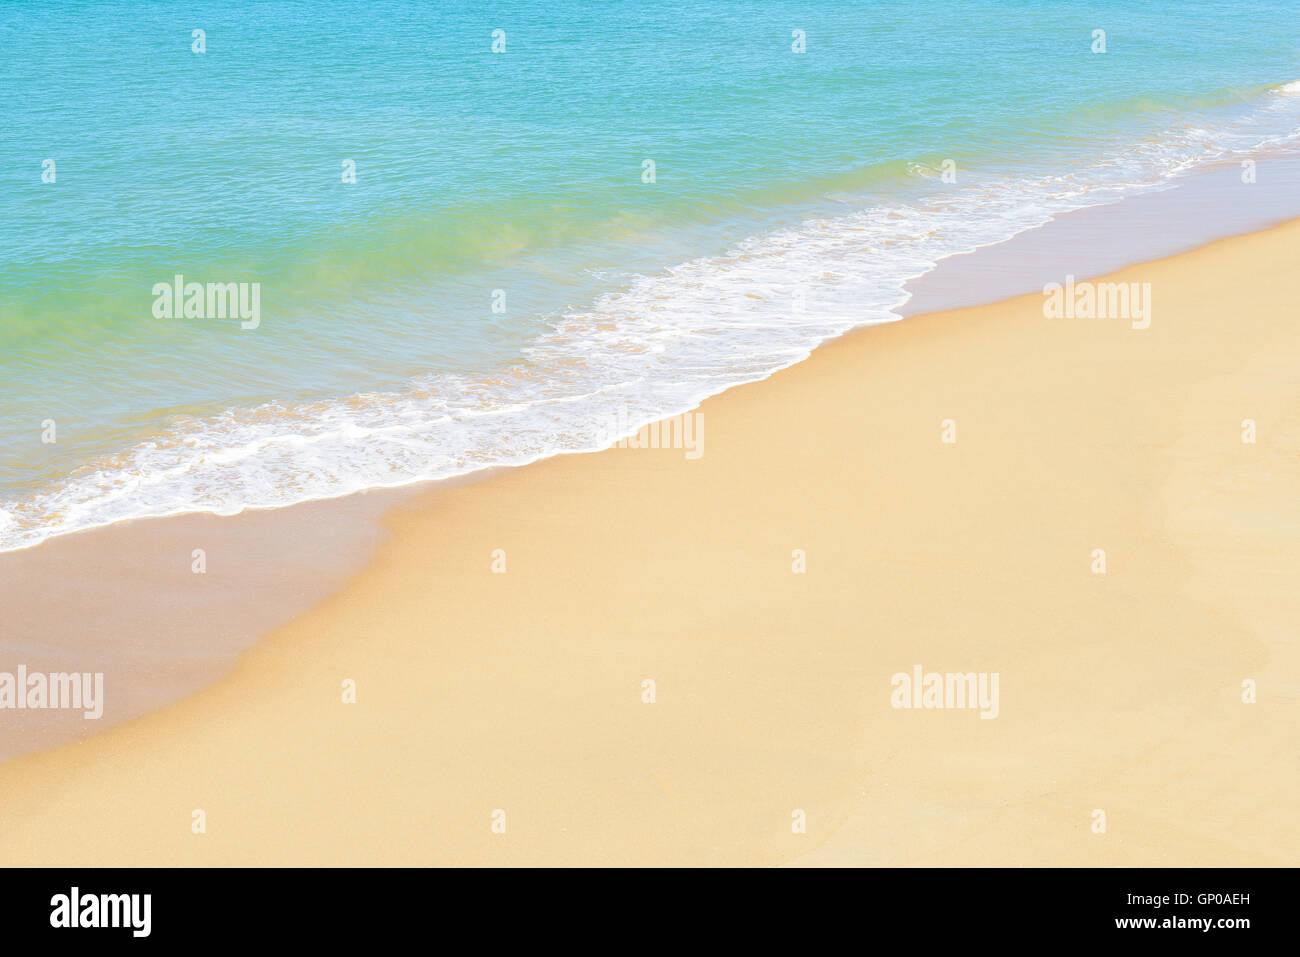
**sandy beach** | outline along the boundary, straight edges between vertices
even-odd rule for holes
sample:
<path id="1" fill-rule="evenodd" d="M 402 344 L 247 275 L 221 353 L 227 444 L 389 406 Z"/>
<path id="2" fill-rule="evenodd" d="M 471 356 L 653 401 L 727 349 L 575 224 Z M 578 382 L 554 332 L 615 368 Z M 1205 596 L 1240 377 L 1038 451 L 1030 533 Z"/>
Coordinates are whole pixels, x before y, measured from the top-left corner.
<path id="1" fill-rule="evenodd" d="M 1151 284 L 1150 328 L 1119 319 L 1045 319 L 1042 294 L 865 329 L 819 348 L 808 361 L 705 402 L 698 412 L 702 450 L 621 448 L 559 458 L 428 492 L 390 508 L 371 561 L 337 592 L 243 652 L 230 674 L 199 693 L 100 735 L 0 764 L 0 860 L 12 865 L 1285 865 L 1297 859 L 1300 589 L 1300 373 L 1294 292 L 1300 221 L 1117 273 L 1113 280 Z M 892 708 L 891 676 L 924 670 L 999 675 L 999 711 Z"/>

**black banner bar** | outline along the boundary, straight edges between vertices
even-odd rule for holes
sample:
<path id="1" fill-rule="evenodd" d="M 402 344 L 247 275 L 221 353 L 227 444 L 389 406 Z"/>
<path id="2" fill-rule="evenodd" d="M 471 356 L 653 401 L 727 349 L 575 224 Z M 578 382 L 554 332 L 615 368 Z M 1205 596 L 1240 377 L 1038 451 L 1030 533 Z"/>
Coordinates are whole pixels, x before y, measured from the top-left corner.
<path id="1" fill-rule="evenodd" d="M 702 921 L 721 933 L 723 924 L 741 937 L 838 931 L 854 935 L 907 931 L 924 944 L 1112 940 L 1179 947 L 1202 940 L 1229 947 L 1294 931 L 1291 902 L 1295 873 L 1280 869 L 870 869 L 760 875 L 756 872 L 568 871 L 553 873 L 371 869 L 39 869 L 0 871 L 4 941 L 54 943 L 63 937 L 84 944 L 165 942 L 400 942 L 413 929 L 474 928 L 491 937 L 506 926 L 552 928 L 567 922 L 576 933 L 591 920 L 627 922 L 628 933 L 656 935 L 672 927 Z"/>

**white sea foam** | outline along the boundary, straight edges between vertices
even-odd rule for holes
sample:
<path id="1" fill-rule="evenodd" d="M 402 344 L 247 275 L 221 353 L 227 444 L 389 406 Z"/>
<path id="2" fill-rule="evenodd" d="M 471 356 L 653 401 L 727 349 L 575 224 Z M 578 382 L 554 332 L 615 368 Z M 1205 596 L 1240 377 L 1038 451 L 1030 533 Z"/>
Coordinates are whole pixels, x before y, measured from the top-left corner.
<path id="1" fill-rule="evenodd" d="M 1138 191 L 1165 187 L 1183 170 L 1300 136 L 1293 82 L 1245 119 L 1217 131 L 1196 128 L 1129 147 L 1077 171 L 1034 178 L 984 177 L 841 217 L 817 219 L 741 241 L 724 254 L 686 262 L 601 296 L 588 310 L 564 314 L 512 365 L 489 377 L 429 375 L 400 392 L 364 394 L 327 402 L 267 405 L 186 421 L 98 466 L 87 466 L 52 487 L 0 511 L 0 551 L 27 547 L 54 535 L 133 518 L 199 511 L 227 514 L 462 474 L 489 467 L 524 464 L 549 455 L 598 450 L 623 437 L 609 430 L 615 420 L 630 429 L 690 410 L 707 397 L 799 362 L 823 341 L 859 326 L 889 322 L 907 297 L 903 285 L 949 256 L 999 242 L 1072 209 L 1109 202 Z"/>

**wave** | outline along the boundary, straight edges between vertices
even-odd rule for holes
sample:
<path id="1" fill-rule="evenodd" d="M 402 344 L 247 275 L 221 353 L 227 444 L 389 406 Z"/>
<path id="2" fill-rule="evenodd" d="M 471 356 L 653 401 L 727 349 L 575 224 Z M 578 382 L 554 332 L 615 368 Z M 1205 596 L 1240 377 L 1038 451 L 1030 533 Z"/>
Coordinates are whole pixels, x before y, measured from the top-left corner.
<path id="1" fill-rule="evenodd" d="M 107 459 L 86 465 L 55 485 L 0 509 L 0 552 L 29 547 L 53 536 L 130 519 L 200 511 L 228 514 L 461 475 L 490 467 L 522 465 L 551 455 L 599 450 L 657 419 L 690 411 L 706 398 L 803 360 L 823 341 L 862 326 L 893 321 L 908 296 L 903 287 L 947 257 L 997 243 L 1071 210 L 1115 201 L 1139 191 L 1166 188 L 1185 170 L 1294 141 L 1300 134 L 1299 81 L 1275 89 L 1248 113 L 1216 128 L 1192 125 L 1109 152 L 1076 170 L 974 176 L 962 170 L 956 184 L 945 184 L 942 170 L 913 164 L 914 191 L 848 215 L 819 218 L 745 239 L 720 255 L 698 258 L 634 281 L 597 299 L 589 308 L 557 316 L 516 362 L 489 375 L 441 374 L 422 377 L 402 391 L 367 393 L 325 402 L 269 404 L 180 420 L 161 434 Z"/>

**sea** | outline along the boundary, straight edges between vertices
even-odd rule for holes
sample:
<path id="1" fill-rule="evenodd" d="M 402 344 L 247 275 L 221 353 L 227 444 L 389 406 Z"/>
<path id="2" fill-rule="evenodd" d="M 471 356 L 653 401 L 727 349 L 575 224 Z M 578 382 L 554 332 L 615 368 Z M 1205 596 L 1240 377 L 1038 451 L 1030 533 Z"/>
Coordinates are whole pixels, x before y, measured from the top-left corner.
<path id="1" fill-rule="evenodd" d="M 585 0 L 333 0 L 3 0 L 0 4 L 0 551 L 30 548 L 53 536 L 145 516 L 271 508 L 603 448 L 629 429 L 695 408 L 707 396 L 768 376 L 850 329 L 899 320 L 914 282 L 948 258 L 1005 242 L 1072 212 L 1180 188 L 1206 170 L 1232 176 L 1217 206 L 1266 205 L 1264 186 L 1300 149 L 1300 2 L 953 0 Z M 1080 276 L 1091 252 L 1115 257 L 1143 224 L 1130 222 L 1078 248 Z M 1185 238 L 1213 239 L 1233 217 L 1207 212 L 1180 226 Z"/>

